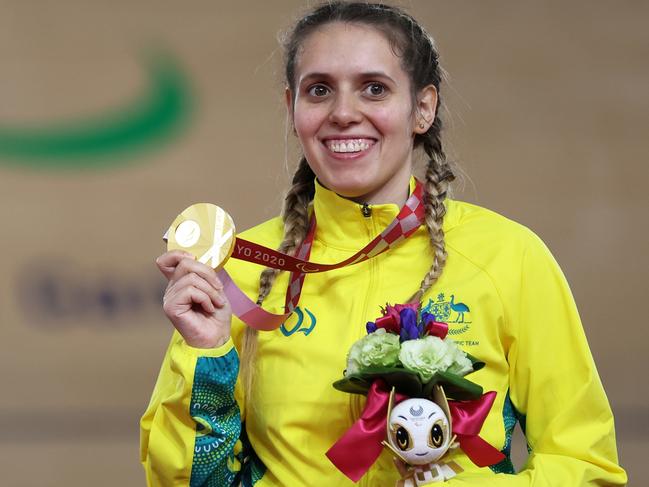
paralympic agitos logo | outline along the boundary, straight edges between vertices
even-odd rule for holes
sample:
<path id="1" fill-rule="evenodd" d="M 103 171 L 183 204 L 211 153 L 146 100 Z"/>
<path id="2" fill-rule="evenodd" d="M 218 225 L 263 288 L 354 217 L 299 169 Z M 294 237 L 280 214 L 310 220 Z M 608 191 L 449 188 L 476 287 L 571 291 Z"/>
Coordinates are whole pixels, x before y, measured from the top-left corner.
<path id="1" fill-rule="evenodd" d="M 184 126 L 191 111 L 192 99 L 189 84 L 178 64 L 168 55 L 158 52 L 146 54 L 142 65 L 146 73 L 147 83 L 143 90 L 131 100 L 118 107 L 80 119 L 27 126 L 12 126 L 8 121 L 0 119 L 0 164 L 45 169 L 71 169 L 94 168 L 123 164 L 129 160 L 128 155 L 146 149 L 154 148 L 176 135 Z"/>

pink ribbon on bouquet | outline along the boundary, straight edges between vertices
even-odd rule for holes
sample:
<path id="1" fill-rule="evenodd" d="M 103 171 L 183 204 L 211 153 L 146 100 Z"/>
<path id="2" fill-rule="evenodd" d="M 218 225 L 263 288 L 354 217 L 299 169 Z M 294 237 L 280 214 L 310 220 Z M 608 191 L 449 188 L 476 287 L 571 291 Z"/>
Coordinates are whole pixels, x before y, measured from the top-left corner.
<path id="1" fill-rule="evenodd" d="M 449 400 L 448 402 L 452 418 L 452 429 L 462 449 L 475 465 L 482 467 L 496 464 L 505 459 L 505 455 L 480 437 L 479 433 L 496 397 L 496 391 L 489 391 L 476 400 L 466 401 L 459 401 Z"/>
<path id="2" fill-rule="evenodd" d="M 352 481 L 357 482 L 375 462 L 381 453 L 383 448 L 382 442 L 386 435 L 386 422 L 390 392 L 386 383 L 382 380 L 375 380 L 368 391 L 366 404 L 361 416 L 343 436 L 327 451 L 326 455 L 333 464 Z M 396 393 L 394 397 L 394 405 L 404 400 L 408 396 Z"/>

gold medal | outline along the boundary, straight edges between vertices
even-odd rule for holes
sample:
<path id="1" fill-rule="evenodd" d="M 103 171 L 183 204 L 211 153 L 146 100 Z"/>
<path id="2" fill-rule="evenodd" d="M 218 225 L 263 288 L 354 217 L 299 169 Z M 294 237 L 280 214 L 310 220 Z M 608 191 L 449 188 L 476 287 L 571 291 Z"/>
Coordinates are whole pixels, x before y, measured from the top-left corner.
<path id="1" fill-rule="evenodd" d="M 218 206 L 207 203 L 198 203 L 187 208 L 174 220 L 164 237 L 167 242 L 167 250 L 182 250 L 190 253 L 199 261 L 217 270 L 221 268 L 232 254 L 234 248 L 236 233 L 234 223 L 230 215 Z"/>

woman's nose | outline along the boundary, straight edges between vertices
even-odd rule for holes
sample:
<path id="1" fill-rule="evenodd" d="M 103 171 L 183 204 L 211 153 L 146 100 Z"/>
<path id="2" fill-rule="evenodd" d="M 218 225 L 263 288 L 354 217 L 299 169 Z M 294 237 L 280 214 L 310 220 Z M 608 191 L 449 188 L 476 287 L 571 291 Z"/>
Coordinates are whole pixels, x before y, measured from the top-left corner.
<path id="1" fill-rule="evenodd" d="M 360 122 L 362 118 L 362 114 L 360 110 L 359 101 L 352 93 L 338 93 L 331 108 L 329 116 L 329 121 L 332 123 L 343 127 L 352 124 Z"/>

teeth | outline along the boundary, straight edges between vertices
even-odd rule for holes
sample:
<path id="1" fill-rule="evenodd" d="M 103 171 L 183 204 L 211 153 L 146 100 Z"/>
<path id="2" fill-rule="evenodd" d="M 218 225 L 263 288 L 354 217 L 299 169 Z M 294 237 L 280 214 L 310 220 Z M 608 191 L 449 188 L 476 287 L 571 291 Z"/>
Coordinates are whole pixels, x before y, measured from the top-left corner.
<path id="1" fill-rule="evenodd" d="M 327 145 L 330 150 L 336 153 L 347 153 L 360 152 L 366 150 L 370 147 L 370 143 L 362 139 L 354 139 L 346 142 L 344 141 L 328 141 Z"/>

